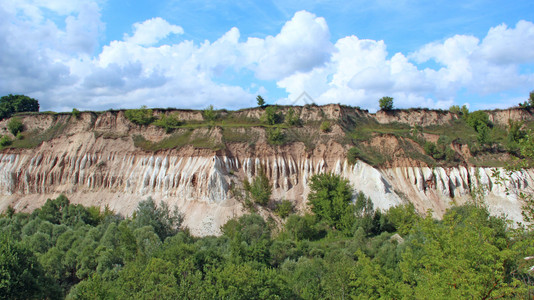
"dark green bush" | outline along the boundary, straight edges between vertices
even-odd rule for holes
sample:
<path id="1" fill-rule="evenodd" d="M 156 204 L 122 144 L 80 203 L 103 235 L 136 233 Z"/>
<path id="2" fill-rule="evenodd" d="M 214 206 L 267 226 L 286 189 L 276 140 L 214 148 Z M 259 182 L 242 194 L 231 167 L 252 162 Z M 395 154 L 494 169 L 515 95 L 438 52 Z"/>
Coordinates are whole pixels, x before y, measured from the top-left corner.
<path id="1" fill-rule="evenodd" d="M 260 205 L 264 206 L 268 203 L 272 192 L 272 188 L 270 182 L 263 169 L 264 168 L 260 168 L 259 174 L 253 179 L 251 183 L 245 178 L 244 185 L 245 191 L 247 191 L 255 202 Z"/>
<path id="2" fill-rule="evenodd" d="M 177 114 L 176 112 L 169 115 L 162 114 L 160 118 L 153 122 L 154 125 L 165 129 L 167 133 L 171 132 L 175 129 L 179 127 L 182 123 L 179 118 L 178 112 Z"/>
<path id="3" fill-rule="evenodd" d="M 18 133 L 23 131 L 23 126 L 24 128 L 22 121 L 19 119 L 21 118 L 14 117 L 8 122 L 7 126 L 9 131 L 15 136 L 17 136 Z"/>
<path id="4" fill-rule="evenodd" d="M 320 130 L 325 133 L 331 131 L 331 123 L 328 121 L 323 121 L 320 126 Z"/>
<path id="5" fill-rule="evenodd" d="M 132 122 L 138 125 L 147 125 L 151 124 L 154 120 L 153 112 L 152 109 L 149 109 L 145 106 L 143 106 L 139 109 L 134 109 L 126 110 L 125 113 L 126 118 Z"/>
<path id="6" fill-rule="evenodd" d="M 284 143 L 285 139 L 285 135 L 281 128 L 277 127 L 275 129 L 271 128 L 268 130 L 267 131 L 267 138 L 269 143 L 275 145 L 280 145 Z"/>

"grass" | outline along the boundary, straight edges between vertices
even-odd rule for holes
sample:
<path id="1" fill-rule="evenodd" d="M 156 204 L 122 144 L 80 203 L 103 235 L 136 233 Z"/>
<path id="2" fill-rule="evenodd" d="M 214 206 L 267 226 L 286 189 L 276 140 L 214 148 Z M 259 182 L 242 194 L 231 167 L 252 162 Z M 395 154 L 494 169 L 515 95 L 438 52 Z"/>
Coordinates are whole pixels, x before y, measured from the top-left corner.
<path id="1" fill-rule="evenodd" d="M 219 150 L 225 147 L 223 145 L 216 143 L 208 137 L 193 137 L 193 130 L 182 130 L 179 132 L 177 132 L 166 138 L 158 142 L 153 142 L 146 140 L 143 136 L 139 135 L 135 135 L 133 138 L 134 144 L 137 147 L 147 151 L 158 151 L 168 149 L 179 149 L 190 144 L 196 148 L 202 148 L 206 149 Z"/>
<path id="2" fill-rule="evenodd" d="M 12 144 L 9 148 L 21 148 L 25 149 L 32 148 L 36 148 L 44 142 L 49 141 L 62 135 L 64 131 L 67 126 L 67 122 L 58 122 L 46 130 L 43 131 L 35 130 L 28 132 L 23 133 L 23 139 L 15 139 Z"/>

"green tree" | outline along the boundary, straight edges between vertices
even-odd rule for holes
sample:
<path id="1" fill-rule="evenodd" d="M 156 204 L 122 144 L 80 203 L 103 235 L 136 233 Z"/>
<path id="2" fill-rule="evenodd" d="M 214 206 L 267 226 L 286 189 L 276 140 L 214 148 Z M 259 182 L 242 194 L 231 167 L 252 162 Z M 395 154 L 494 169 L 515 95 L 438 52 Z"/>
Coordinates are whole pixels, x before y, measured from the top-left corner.
<path id="1" fill-rule="evenodd" d="M 309 186 L 310 190 L 308 197 L 308 201 L 311 206 L 311 210 L 319 217 L 319 220 L 324 220 L 330 226 L 339 230 L 349 230 L 353 227 L 351 221 L 354 221 L 354 208 L 351 204 L 352 198 L 352 189 L 348 181 L 340 176 L 330 173 L 324 173 L 322 174 L 317 174 L 311 177 Z"/>
<path id="2" fill-rule="evenodd" d="M 127 119 L 134 123 L 138 125 L 147 125 L 151 124 L 154 120 L 153 111 L 152 109 L 149 109 L 145 106 L 143 106 L 139 109 L 130 109 L 125 111 L 125 115 Z"/>
<path id="3" fill-rule="evenodd" d="M 293 108 L 289 108 L 285 117 L 285 123 L 289 126 L 299 126 L 301 125 L 301 121 L 299 117 Z"/>
<path id="4" fill-rule="evenodd" d="M 278 124 L 282 122 L 283 118 L 281 114 L 277 112 L 278 108 L 275 106 L 270 106 L 266 108 L 264 113 L 262 117 L 263 122 L 267 124 L 268 125 L 274 125 Z"/>
<path id="5" fill-rule="evenodd" d="M 506 236 L 506 223 L 502 220 L 490 216 L 486 209 L 470 205 L 450 210 L 445 215 L 442 223 L 436 222 L 429 216 L 419 223 L 406 247 L 400 265 L 403 276 L 402 281 L 408 285 L 410 294 L 403 297 L 442 299 L 454 299 L 471 298 L 484 299 L 519 296 L 521 291 L 518 287 L 518 280 L 509 277 L 507 267 L 514 255 L 508 248 L 510 241 Z"/>
<path id="6" fill-rule="evenodd" d="M 467 121 L 468 125 L 469 125 L 479 133 L 479 129 L 484 130 L 482 126 L 484 126 L 489 127 L 490 125 L 489 117 L 487 113 L 483 111 L 474 111 L 476 112 L 469 113 L 469 114 L 466 121 Z"/>
<path id="7" fill-rule="evenodd" d="M 165 202 L 161 201 L 159 207 L 150 197 L 146 200 L 138 202 L 137 210 L 135 212 L 133 222 L 136 227 L 151 226 L 160 239 L 162 242 L 168 237 L 176 234 L 180 228 L 183 218 L 176 207 L 172 211 Z"/>
<path id="8" fill-rule="evenodd" d="M 155 121 L 154 120 L 154 125 L 165 129 L 166 133 L 170 133 L 171 132 L 175 129 L 179 127 L 182 123 L 180 120 L 178 113 L 175 112 L 168 115 L 164 114 L 161 115 L 160 118 Z"/>
<path id="9" fill-rule="evenodd" d="M 15 136 L 17 136 L 18 133 L 23 131 L 24 126 L 20 118 L 15 117 L 10 119 L 7 125 L 9 131 Z"/>
<path id="10" fill-rule="evenodd" d="M 79 118 L 81 113 L 78 109 L 74 108 L 73 107 L 71 114 L 75 119 L 78 119 Z"/>
<path id="11" fill-rule="evenodd" d="M 4 234 L 0 234 L 0 298 L 5 299 L 27 299 L 48 298 L 46 297 L 56 298 L 58 289 L 56 285 L 45 275 L 41 266 L 33 253 L 23 244 Z"/>
<path id="12" fill-rule="evenodd" d="M 379 106 L 381 110 L 388 111 L 393 109 L 393 98 L 388 96 L 385 96 L 379 99 Z"/>
<path id="13" fill-rule="evenodd" d="M 0 141 L 0 147 L 4 147 L 8 146 L 12 144 L 12 140 L 8 137 L 10 136 L 4 135 L 6 136 L 1 136 Z"/>
<path id="14" fill-rule="evenodd" d="M 266 105 L 265 101 L 261 95 L 258 95 L 256 99 L 257 101 L 258 106 L 263 107 Z"/>
<path id="15" fill-rule="evenodd" d="M 10 94 L 0 98 L 0 119 L 11 117 L 14 113 L 21 112 L 35 112 L 39 111 L 39 105 L 38 101 L 34 99 L 24 95 L 14 95 Z"/>
<path id="16" fill-rule="evenodd" d="M 255 202 L 260 205 L 264 206 L 268 204 L 272 191 L 272 187 L 268 178 L 265 173 L 264 169 L 261 167 L 258 173 L 254 178 L 251 183 L 246 179 L 244 181 L 244 188 L 250 195 Z"/>
<path id="17" fill-rule="evenodd" d="M 283 144 L 285 139 L 285 135 L 281 128 L 279 127 L 275 127 L 277 128 L 269 128 L 267 131 L 267 142 L 273 145 L 281 145 Z"/>
<path id="18" fill-rule="evenodd" d="M 324 133 L 332 131 L 331 130 L 331 125 L 329 121 L 323 121 L 320 126 L 320 128 L 321 132 L 325 132 Z"/>
<path id="19" fill-rule="evenodd" d="M 203 110 L 202 114 L 205 121 L 210 122 L 214 122 L 217 118 L 217 113 L 214 109 L 213 105 L 208 106 L 205 110 Z"/>

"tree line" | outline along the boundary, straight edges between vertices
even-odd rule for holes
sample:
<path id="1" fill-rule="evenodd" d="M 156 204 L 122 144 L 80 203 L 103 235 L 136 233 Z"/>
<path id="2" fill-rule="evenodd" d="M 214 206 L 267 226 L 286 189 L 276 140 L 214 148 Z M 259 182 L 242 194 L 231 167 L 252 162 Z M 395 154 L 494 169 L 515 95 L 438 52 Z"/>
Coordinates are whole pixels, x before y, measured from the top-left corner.
<path id="1" fill-rule="evenodd" d="M 346 180 L 334 174 L 318 174 L 310 180 L 309 214 L 290 214 L 282 225 L 255 214 L 247 214 L 229 221 L 221 228 L 222 236 L 194 237 L 182 225 L 182 215 L 164 203 L 157 204 L 151 199 L 141 201 L 132 216 L 125 218 L 109 210 L 73 204 L 64 196 L 49 200 L 40 208 L 31 213 L 16 213 L 10 208 L 0 217 L 0 298 L 7 299 L 110 299 L 158 298 L 163 299 L 273 299 L 422 298 L 531 298 L 534 294 L 530 265 L 524 258 L 534 253 L 533 231 L 527 227 L 511 227 L 506 219 L 490 215 L 484 205 L 470 204 L 451 207 L 440 221 L 432 218 L 431 214 L 419 215 L 412 204 L 401 205 L 385 211 L 375 210 L 371 199 L 362 193 L 354 191 Z"/>

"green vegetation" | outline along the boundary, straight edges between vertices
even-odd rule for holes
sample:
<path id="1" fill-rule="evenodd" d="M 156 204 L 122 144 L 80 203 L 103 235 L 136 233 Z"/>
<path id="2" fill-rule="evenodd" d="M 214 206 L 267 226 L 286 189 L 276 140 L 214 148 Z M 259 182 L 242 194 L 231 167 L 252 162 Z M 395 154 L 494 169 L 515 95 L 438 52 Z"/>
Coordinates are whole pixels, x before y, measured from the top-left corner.
<path id="1" fill-rule="evenodd" d="M 332 131 L 331 130 L 331 125 L 329 121 L 323 121 L 320 126 L 320 128 L 321 132 L 325 132 L 324 133 Z"/>
<path id="2" fill-rule="evenodd" d="M 261 95 L 258 95 L 256 99 L 257 101 L 257 105 L 261 107 L 264 107 L 266 105 L 265 101 Z"/>
<path id="3" fill-rule="evenodd" d="M 283 122 L 283 118 L 284 119 L 282 114 L 277 112 L 278 108 L 275 106 L 268 106 L 265 110 L 265 111 L 262 117 L 262 120 L 265 124 L 270 125 L 275 125 Z"/>
<path id="4" fill-rule="evenodd" d="M 138 125 L 149 125 L 155 120 L 152 109 L 149 109 L 145 106 L 143 106 L 139 109 L 130 109 L 125 111 L 125 117 L 132 122 Z"/>
<path id="5" fill-rule="evenodd" d="M 12 140 L 8 137 L 10 136 L 4 135 L 6 136 L 1 136 L 0 139 L 0 147 L 6 147 L 11 145 L 12 144 Z"/>
<path id="6" fill-rule="evenodd" d="M 172 113 L 168 115 L 162 113 L 161 117 L 153 122 L 154 125 L 165 129 L 166 133 L 170 133 L 174 130 L 178 128 L 179 128 L 182 123 L 179 118 L 179 117 L 178 113 Z"/>
<path id="7" fill-rule="evenodd" d="M 202 114 L 205 121 L 210 122 L 214 122 L 217 118 L 217 113 L 214 109 L 213 105 L 209 105 L 205 110 L 203 110 Z"/>
<path id="8" fill-rule="evenodd" d="M 302 122 L 297 114 L 293 108 L 289 108 L 286 114 L 285 119 L 285 124 L 288 126 L 301 126 L 302 124 Z"/>
<path id="9" fill-rule="evenodd" d="M 264 171 L 263 168 L 260 168 L 259 173 L 254 178 L 251 183 L 246 178 L 243 183 L 245 191 L 247 192 L 254 201 L 256 203 L 262 206 L 268 205 L 272 191 L 272 187 L 269 180 Z"/>
<path id="10" fill-rule="evenodd" d="M 74 119 L 79 119 L 81 113 L 78 109 L 74 108 L 73 108 L 71 113 L 72 117 L 76 118 Z"/>
<path id="11" fill-rule="evenodd" d="M 413 204 L 402 205 L 383 211 L 374 210 L 372 201 L 362 193 L 353 194 L 346 181 L 331 173 L 314 176 L 309 200 L 314 213 L 305 215 L 289 214 L 283 224 L 268 223 L 258 214 L 249 214 L 230 220 L 221 227 L 222 236 L 192 237 L 186 229 L 180 228 L 182 216 L 164 204 L 157 205 L 150 199 L 140 202 L 132 217 L 124 218 L 109 210 L 72 204 L 65 196 L 48 200 L 43 207 L 30 214 L 17 213 L 10 209 L 0 216 L 0 296 L 11 299 L 59 298 L 80 299 L 135 299 L 139 298 L 178 299 L 325 299 L 366 298 L 421 299 L 506 298 L 531 299 L 534 295 L 533 279 L 529 263 L 523 259 L 534 254 L 533 231 L 527 227 L 510 228 L 504 219 L 491 216 L 484 207 L 467 204 L 449 209 L 441 220 L 416 214 Z"/>
<path id="12" fill-rule="evenodd" d="M 275 213 L 280 217 L 284 219 L 294 212 L 294 207 L 292 202 L 288 200 L 282 200 L 276 204 Z"/>
<path id="13" fill-rule="evenodd" d="M 286 136 L 280 127 L 275 127 L 277 128 L 269 128 L 267 131 L 267 140 L 269 144 L 276 145 L 282 145 L 285 141 Z"/>
<path id="14" fill-rule="evenodd" d="M 20 118 L 16 117 L 14 117 L 10 119 L 7 125 L 8 130 L 15 136 L 24 130 L 24 126 Z"/>
<path id="15" fill-rule="evenodd" d="M 39 112 L 39 104 L 37 100 L 24 95 L 14 95 L 10 94 L 0 98 L 0 120 L 11 117 L 14 114 L 20 112 Z"/>
<path id="16" fill-rule="evenodd" d="M 379 106 L 381 110 L 388 111 L 393 109 L 394 108 L 393 103 L 393 98 L 388 96 L 385 96 L 379 99 Z"/>

